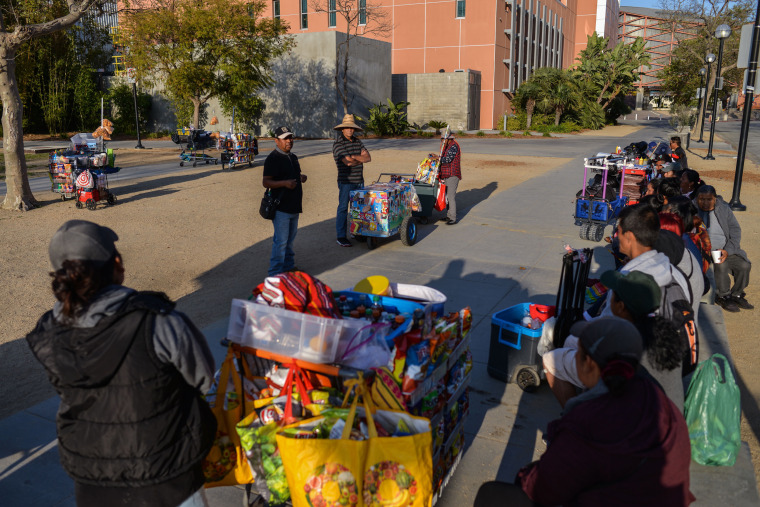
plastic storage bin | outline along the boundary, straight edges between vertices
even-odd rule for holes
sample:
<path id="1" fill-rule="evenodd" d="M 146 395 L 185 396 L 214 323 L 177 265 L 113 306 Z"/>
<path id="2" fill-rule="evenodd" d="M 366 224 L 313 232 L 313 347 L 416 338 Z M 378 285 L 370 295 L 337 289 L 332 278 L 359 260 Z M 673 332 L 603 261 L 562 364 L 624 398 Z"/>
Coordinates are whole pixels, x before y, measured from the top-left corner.
<path id="1" fill-rule="evenodd" d="M 374 297 L 379 297 L 383 310 L 391 313 L 398 314 L 406 313 L 412 315 L 416 309 L 424 311 L 428 316 L 431 310 L 429 306 L 403 299 L 361 293 L 349 290 L 333 292 L 335 298 L 345 295 L 354 299 L 355 303 L 359 301 L 361 295 L 366 296 L 367 304 L 371 305 Z M 393 342 L 396 337 L 405 331 L 405 326 L 401 326 L 396 329 L 389 331 L 386 338 L 389 348 L 393 349 Z"/>
<path id="2" fill-rule="evenodd" d="M 542 328 L 534 330 L 521 326 L 521 321 L 529 311 L 530 303 L 522 303 L 500 311 L 492 315 L 491 326 L 491 336 L 487 368 L 488 374 L 492 377 L 503 381 L 515 383 L 523 390 L 530 391 L 536 388 L 540 383 L 541 359 L 537 352 L 537 346 L 542 334 Z"/>
<path id="3" fill-rule="evenodd" d="M 329 363 L 335 360 L 338 343 L 341 337 L 344 320 L 325 318 L 241 300 L 233 299 L 227 335 L 229 340 L 244 346 L 265 350 L 286 356 L 316 363 Z"/>

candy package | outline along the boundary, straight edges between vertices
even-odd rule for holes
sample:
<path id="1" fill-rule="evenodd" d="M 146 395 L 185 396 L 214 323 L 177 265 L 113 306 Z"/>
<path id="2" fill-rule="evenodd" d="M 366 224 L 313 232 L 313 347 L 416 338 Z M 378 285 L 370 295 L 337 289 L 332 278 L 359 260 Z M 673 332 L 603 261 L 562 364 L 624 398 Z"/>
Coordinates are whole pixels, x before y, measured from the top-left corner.
<path id="1" fill-rule="evenodd" d="M 406 360 L 406 366 L 402 384 L 402 391 L 404 395 L 408 395 L 412 394 L 419 384 L 425 379 L 430 362 L 430 351 L 428 341 L 423 341 L 411 346 L 407 349 Z"/>

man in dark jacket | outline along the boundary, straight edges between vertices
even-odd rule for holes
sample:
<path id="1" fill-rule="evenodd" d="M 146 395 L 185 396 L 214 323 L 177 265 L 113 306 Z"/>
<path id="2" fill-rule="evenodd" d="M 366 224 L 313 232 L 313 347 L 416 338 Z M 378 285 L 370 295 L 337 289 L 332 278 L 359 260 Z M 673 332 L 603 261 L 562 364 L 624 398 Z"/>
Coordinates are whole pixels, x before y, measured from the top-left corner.
<path id="1" fill-rule="evenodd" d="M 740 246 L 741 238 L 741 228 L 729 205 L 717 194 L 715 188 L 709 185 L 704 185 L 698 189 L 696 203 L 699 209 L 699 215 L 705 225 L 709 235 L 714 255 L 719 257 L 714 262 L 716 304 L 731 312 L 737 312 L 741 309 L 751 310 L 755 307 L 746 300 L 745 290 L 749 283 L 749 277 L 751 265 L 746 253 Z M 734 277 L 734 282 L 732 287 L 729 275 Z"/>
<path id="2" fill-rule="evenodd" d="M 448 129 L 441 135 L 441 144 L 440 171 L 439 178 L 446 186 L 446 191 L 447 211 L 446 216 L 440 219 L 446 221 L 447 225 L 453 225 L 457 223 L 456 194 L 459 182 L 462 178 L 461 169 L 461 146 L 456 142 L 454 134 L 450 133 Z M 434 154 L 429 154 L 432 159 L 439 160 L 439 156 Z"/>
<path id="3" fill-rule="evenodd" d="M 33 332 L 26 337 L 33 354 L 42 364 L 61 399 L 57 420 L 58 446 L 62 465 L 74 481 L 78 507 L 100 507 L 114 505 L 153 507 L 205 506 L 203 463 L 213 443 L 216 429 L 215 418 L 202 396 L 213 384 L 214 360 L 203 335 L 185 315 L 173 310 L 174 304 L 162 294 L 137 292 L 122 285 L 124 278 L 123 260 L 114 245 L 118 237 L 112 230 L 87 221 L 73 220 L 64 224 L 53 236 L 49 248 L 56 305 L 42 316 Z"/>

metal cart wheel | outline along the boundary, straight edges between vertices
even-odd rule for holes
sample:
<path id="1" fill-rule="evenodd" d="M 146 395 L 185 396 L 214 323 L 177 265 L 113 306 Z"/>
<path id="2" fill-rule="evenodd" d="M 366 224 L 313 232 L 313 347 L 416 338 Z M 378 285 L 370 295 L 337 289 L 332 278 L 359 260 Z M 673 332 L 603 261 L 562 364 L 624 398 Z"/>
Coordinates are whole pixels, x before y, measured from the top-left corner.
<path id="1" fill-rule="evenodd" d="M 91 211 L 96 209 L 96 204 L 95 200 L 91 199 L 88 199 L 85 204 L 87 208 L 87 209 L 91 210 Z"/>
<path id="2" fill-rule="evenodd" d="M 211 161 L 207 160 L 204 162 L 208 165 L 210 162 Z"/>
<path id="3" fill-rule="evenodd" d="M 400 227 L 400 238 L 402 243 L 406 246 L 412 246 L 416 243 L 417 237 L 417 231 L 416 224 L 411 216 L 403 219 L 402 223 Z"/>
<path id="4" fill-rule="evenodd" d="M 109 205 L 113 205 L 116 204 L 117 199 L 115 195 L 111 193 L 109 193 L 107 198 L 107 202 Z"/>
<path id="5" fill-rule="evenodd" d="M 366 239 L 367 245 L 369 250 L 374 250 L 377 246 L 377 238 L 373 237 L 367 237 L 367 241 Z"/>
<path id="6" fill-rule="evenodd" d="M 589 235 L 592 237 L 593 241 L 598 242 L 602 240 L 604 235 L 605 225 L 601 224 L 597 224 L 593 231 L 589 231 Z"/>
<path id="7" fill-rule="evenodd" d="M 426 225 L 430 223 L 429 218 L 427 217 L 418 217 L 418 222 L 423 225 Z"/>
<path id="8" fill-rule="evenodd" d="M 65 194 L 61 194 L 61 200 L 65 202 L 66 199 Z"/>
<path id="9" fill-rule="evenodd" d="M 192 166 L 195 167 L 197 166 L 197 161 L 193 161 L 193 162 Z"/>
<path id="10" fill-rule="evenodd" d="M 75 206 L 77 209 L 81 209 L 85 206 L 84 205 L 81 201 L 77 200 L 75 204 Z"/>
<path id="11" fill-rule="evenodd" d="M 540 384 L 540 378 L 537 372 L 533 368 L 527 367 L 523 367 L 516 373 L 515 382 L 524 392 L 533 392 Z"/>
<path id="12" fill-rule="evenodd" d="M 183 167 L 184 166 L 184 162 L 182 160 L 179 164 L 180 167 Z"/>

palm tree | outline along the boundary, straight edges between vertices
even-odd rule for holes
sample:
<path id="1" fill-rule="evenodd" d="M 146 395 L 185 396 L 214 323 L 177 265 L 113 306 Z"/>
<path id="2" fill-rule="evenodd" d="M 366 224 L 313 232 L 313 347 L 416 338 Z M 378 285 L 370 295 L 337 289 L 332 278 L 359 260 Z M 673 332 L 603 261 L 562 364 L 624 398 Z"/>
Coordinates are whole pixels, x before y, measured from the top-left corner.
<path id="1" fill-rule="evenodd" d="M 532 119 L 535 109 L 537 101 L 541 98 L 542 92 L 541 86 L 533 79 L 521 83 L 515 94 L 515 100 L 526 112 L 527 128 L 531 128 Z"/>

